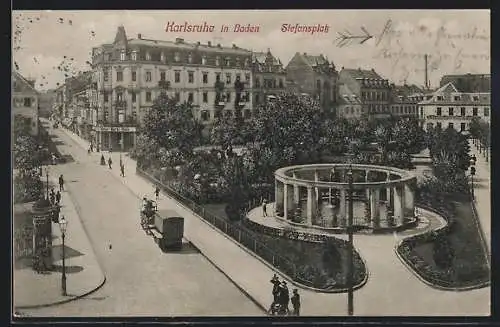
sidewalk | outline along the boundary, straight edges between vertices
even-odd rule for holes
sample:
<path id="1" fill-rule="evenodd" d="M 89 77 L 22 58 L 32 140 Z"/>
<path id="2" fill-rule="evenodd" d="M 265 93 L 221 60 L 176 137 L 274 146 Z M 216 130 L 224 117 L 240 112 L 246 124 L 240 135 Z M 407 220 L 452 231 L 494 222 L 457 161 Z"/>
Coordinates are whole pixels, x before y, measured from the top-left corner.
<path id="1" fill-rule="evenodd" d="M 101 287 L 105 281 L 105 277 L 98 263 L 69 193 L 63 191 L 61 202 L 61 216 L 65 217 L 68 222 L 65 241 L 65 259 L 67 292 L 68 296 L 61 296 L 62 258 L 62 241 L 60 229 L 56 223 L 52 223 L 53 245 L 53 257 L 54 271 L 44 274 L 37 274 L 30 266 L 15 268 L 13 274 L 14 286 L 14 307 L 18 309 L 48 306 L 68 302 L 85 296 Z M 57 179 L 53 177 L 50 184 L 57 185 Z"/>
<path id="2" fill-rule="evenodd" d="M 355 245 L 360 250 L 360 255 L 367 261 L 369 274 L 368 284 L 354 293 L 356 312 L 356 316 L 369 315 L 466 315 L 483 314 L 471 304 L 483 302 L 486 291 L 468 292 L 469 297 L 453 292 L 438 291 L 420 282 L 399 260 L 394 253 L 394 246 L 398 240 L 394 235 L 378 238 L 356 236 Z M 187 209 L 162 193 L 158 203 L 159 207 L 175 209 L 185 220 L 185 237 L 201 251 L 203 255 L 217 267 L 253 300 L 263 308 L 267 308 L 272 301 L 270 278 L 275 273 L 283 280 L 282 275 L 264 262 Z M 347 312 L 347 294 L 320 293 L 298 287 L 301 298 L 301 316 L 345 316 Z M 118 164 L 114 164 L 112 170 L 102 167 L 121 180 L 138 198 L 138 206 L 143 196 L 154 197 L 154 186 L 135 174 L 136 162 L 122 152 L 122 159 L 125 166 L 125 177 L 121 177 Z M 86 151 L 88 145 L 70 132 L 64 131 L 69 137 L 77 142 Z M 106 159 L 111 155 L 113 162 L 118 163 L 120 153 L 105 154 Z M 421 299 L 417 306 L 411 296 Z M 291 281 L 287 280 L 291 288 L 295 288 Z M 385 260 L 380 259 L 381 254 L 387 256 Z M 91 154 L 98 157 L 100 153 Z"/>

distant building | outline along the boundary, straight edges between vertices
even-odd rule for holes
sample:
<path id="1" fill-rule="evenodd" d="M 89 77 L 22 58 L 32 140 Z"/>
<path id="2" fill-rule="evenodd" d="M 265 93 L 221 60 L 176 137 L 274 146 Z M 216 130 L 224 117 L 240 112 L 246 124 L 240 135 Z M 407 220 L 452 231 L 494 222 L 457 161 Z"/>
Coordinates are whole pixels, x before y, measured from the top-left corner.
<path id="1" fill-rule="evenodd" d="M 51 114 L 54 100 L 55 94 L 54 90 L 48 90 L 48 91 L 41 93 L 43 92 L 40 93 L 39 98 L 39 116 L 42 117 L 49 118 Z"/>
<path id="2" fill-rule="evenodd" d="M 339 74 L 339 83 L 346 85 L 360 100 L 362 104 L 362 114 L 365 114 L 369 118 L 386 118 L 390 116 L 390 94 L 391 90 L 388 80 L 383 78 L 372 69 L 370 70 L 354 69 L 342 68 Z"/>
<path id="3" fill-rule="evenodd" d="M 252 91 L 254 98 L 253 105 L 258 105 L 263 103 L 270 97 L 275 96 L 285 91 L 286 87 L 286 73 L 280 60 L 273 56 L 269 48 L 267 52 L 253 52 L 252 55 Z"/>
<path id="4" fill-rule="evenodd" d="M 311 55 L 306 53 L 302 53 L 297 52 L 286 67 L 286 77 L 289 81 L 288 86 L 293 86 L 293 89 L 299 93 L 307 93 L 319 102 L 324 111 L 325 110 L 333 113 L 336 105 L 337 95 L 337 89 L 338 73 L 333 62 L 329 62 L 327 58 L 322 55 Z"/>
<path id="5" fill-rule="evenodd" d="M 413 117 L 418 118 L 418 103 L 424 100 L 426 92 L 422 89 L 415 85 L 407 85 L 397 86 L 393 84 L 391 85 L 390 102 L 390 111 L 393 116 L 400 117 Z"/>
<path id="6" fill-rule="evenodd" d="M 57 116 L 58 118 L 62 120 L 68 116 L 65 116 L 67 112 L 66 107 L 66 87 L 65 83 L 54 90 L 54 99 L 52 109 L 53 114 Z"/>
<path id="7" fill-rule="evenodd" d="M 89 129 L 91 113 L 89 91 L 92 87 L 92 77 L 93 73 L 90 71 L 80 73 L 76 76 L 68 78 L 65 82 L 66 88 L 65 87 L 66 112 L 65 117 L 67 118 L 67 122 L 73 131 L 87 139 L 88 139 Z"/>
<path id="8" fill-rule="evenodd" d="M 451 83 L 458 89 L 462 92 L 469 93 L 487 93 L 491 92 L 491 74 L 472 74 L 468 74 L 446 75 L 442 77 L 440 83 L 440 87 L 442 87 L 449 83 Z"/>
<path id="9" fill-rule="evenodd" d="M 338 118 L 355 119 L 360 119 L 363 115 L 363 104 L 357 94 L 356 94 L 345 84 L 339 84 L 339 87 L 337 103 L 336 114 Z"/>
<path id="10" fill-rule="evenodd" d="M 463 91 L 456 87 L 451 81 L 431 94 L 426 95 L 424 100 L 419 103 L 419 118 L 425 130 L 434 127 L 444 129 L 450 127 L 462 132 L 467 133 L 469 128 L 470 122 L 474 117 L 478 117 L 489 123 L 490 121 L 491 92 L 463 92 L 470 90 L 467 88 Z"/>
<path id="11" fill-rule="evenodd" d="M 18 114 L 29 119 L 30 121 L 32 135 L 38 135 L 39 129 L 38 131 L 39 103 L 39 92 L 34 88 L 35 82 L 27 79 L 17 72 L 12 70 L 12 103 L 11 114 L 12 120 Z"/>
<path id="12" fill-rule="evenodd" d="M 94 129 L 97 134 L 97 141 L 105 148 L 128 148 L 134 145 L 137 129 L 144 115 L 151 107 L 155 98 L 165 90 L 169 96 L 192 105 L 194 117 L 206 124 L 212 123 L 220 115 L 233 116 L 236 108 L 251 116 L 252 97 L 248 89 L 251 85 L 252 52 L 235 46 L 225 47 L 218 44 L 189 43 L 178 37 L 173 41 L 167 41 L 147 39 L 138 34 L 136 38 L 128 38 L 123 26 L 119 26 L 117 31 L 114 42 L 94 48 L 92 52 L 92 62 L 97 90 L 96 122 Z M 235 99 L 240 99 L 236 105 Z"/>

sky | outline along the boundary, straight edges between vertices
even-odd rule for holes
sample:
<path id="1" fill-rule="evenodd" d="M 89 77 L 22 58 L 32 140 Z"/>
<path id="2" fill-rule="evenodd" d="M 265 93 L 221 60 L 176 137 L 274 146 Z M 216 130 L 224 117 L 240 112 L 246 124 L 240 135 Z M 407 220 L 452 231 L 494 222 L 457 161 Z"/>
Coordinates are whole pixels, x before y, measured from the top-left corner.
<path id="1" fill-rule="evenodd" d="M 428 54 L 428 77 L 432 88 L 438 86 L 440 78 L 446 74 L 477 73 L 490 74 L 490 10 L 259 10 L 219 11 L 183 10 L 169 11 L 151 10 L 147 11 L 131 10 L 109 11 L 45 11 L 13 11 L 12 19 L 13 33 L 13 69 L 17 69 L 26 78 L 36 79 L 36 88 L 42 91 L 56 87 L 64 82 L 65 74 L 71 75 L 91 68 L 88 64 L 92 48 L 104 43 L 113 43 L 118 25 L 124 25 L 128 38 L 136 38 L 139 32 L 143 38 L 174 41 L 176 37 L 183 37 L 186 42 L 218 43 L 231 47 L 233 43 L 240 47 L 255 51 L 264 51 L 268 49 L 286 65 L 296 52 L 318 55 L 322 54 L 335 64 L 337 69 L 350 68 L 374 69 L 383 77 L 397 84 L 425 84 L 423 54 Z M 165 27 L 168 22 L 214 25 L 214 32 L 166 32 Z M 304 33 L 282 32 L 282 24 L 317 26 L 328 26 L 328 32 Z M 354 39 L 342 46 L 339 33 L 364 36 L 363 30 L 374 36 L 361 44 L 361 39 Z M 259 26 L 258 32 L 233 32 L 234 24 Z M 220 32 L 223 24 L 229 27 L 229 32 Z"/>

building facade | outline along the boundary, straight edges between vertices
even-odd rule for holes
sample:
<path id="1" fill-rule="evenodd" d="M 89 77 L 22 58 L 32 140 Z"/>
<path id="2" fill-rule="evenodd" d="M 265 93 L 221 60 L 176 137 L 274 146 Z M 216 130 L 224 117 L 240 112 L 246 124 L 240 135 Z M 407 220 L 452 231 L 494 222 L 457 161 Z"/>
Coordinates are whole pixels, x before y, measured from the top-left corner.
<path id="1" fill-rule="evenodd" d="M 362 103 L 362 114 L 366 114 L 368 118 L 384 119 L 390 116 L 390 88 L 389 81 L 383 78 L 372 69 L 370 70 L 354 69 L 342 68 L 339 74 L 339 83 L 346 85 L 360 100 Z"/>
<path id="2" fill-rule="evenodd" d="M 11 115 L 11 120 L 13 123 L 15 115 L 20 115 L 29 119 L 30 120 L 31 132 L 32 135 L 38 135 L 39 129 L 39 123 L 38 119 L 39 115 L 39 92 L 34 88 L 35 82 L 28 80 L 16 71 L 12 71 L 12 92 Z"/>
<path id="3" fill-rule="evenodd" d="M 167 94 L 181 102 L 191 103 L 194 117 L 207 125 L 220 115 L 231 116 L 238 109 L 250 116 L 248 110 L 252 110 L 251 81 L 252 53 L 235 45 L 230 48 L 213 44 L 189 43 L 180 38 L 173 41 L 165 41 L 146 39 L 139 34 L 136 38 L 128 39 L 124 27 L 120 26 L 117 31 L 113 44 L 104 44 L 93 49 L 92 64 L 97 95 L 95 110 L 96 123 L 94 128 L 98 142 L 103 148 L 126 149 L 134 145 L 137 128 L 156 97 L 167 88 Z"/>
<path id="4" fill-rule="evenodd" d="M 338 73 L 333 62 L 329 62 L 327 58 L 322 55 L 310 55 L 306 53 L 297 53 L 292 58 L 286 67 L 286 78 L 289 80 L 288 85 L 293 87 L 299 93 L 305 93 L 318 100 L 323 110 L 334 113 L 336 105 L 337 95 L 337 89 Z"/>
<path id="5" fill-rule="evenodd" d="M 286 88 L 286 72 L 280 60 L 272 55 L 271 51 L 268 48 L 268 52 L 254 52 L 252 55 L 252 84 L 253 104 L 257 106 L 264 103 L 269 97 L 272 97 L 284 92 Z"/>
<path id="6" fill-rule="evenodd" d="M 444 129 L 451 127 L 459 131 L 466 133 L 468 132 L 471 120 L 476 117 L 490 123 L 491 93 L 487 92 L 463 92 L 450 82 L 431 94 L 426 95 L 425 100 L 419 103 L 419 118 L 425 130 L 432 128 L 440 128 Z"/>
<path id="7" fill-rule="evenodd" d="M 339 84 L 338 98 L 337 103 L 336 114 L 338 118 L 355 119 L 359 119 L 363 117 L 363 105 L 361 101 L 357 95 L 345 84 Z"/>
<path id="8" fill-rule="evenodd" d="M 393 116 L 400 117 L 411 117 L 418 118 L 418 103 L 425 99 L 425 95 L 424 90 L 415 85 L 403 85 L 397 86 L 393 84 L 391 85 L 390 100 L 390 111 Z"/>

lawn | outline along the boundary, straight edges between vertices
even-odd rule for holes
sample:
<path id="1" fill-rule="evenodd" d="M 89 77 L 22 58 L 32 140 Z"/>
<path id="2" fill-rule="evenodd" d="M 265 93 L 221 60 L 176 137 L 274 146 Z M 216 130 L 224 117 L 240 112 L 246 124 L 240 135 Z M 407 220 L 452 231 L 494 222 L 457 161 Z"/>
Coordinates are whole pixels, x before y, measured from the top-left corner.
<path id="1" fill-rule="evenodd" d="M 453 215 L 454 223 L 448 231 L 435 237 L 425 237 L 409 239 L 411 241 L 402 243 L 406 249 L 400 249 L 412 265 L 423 278 L 432 283 L 444 287 L 454 288 L 473 287 L 479 287 L 487 284 L 490 279 L 490 270 L 485 251 L 478 228 L 475 223 L 472 208 L 469 202 L 449 199 L 449 214 Z M 439 242 L 447 245 L 447 263 L 438 263 L 434 251 Z"/>

